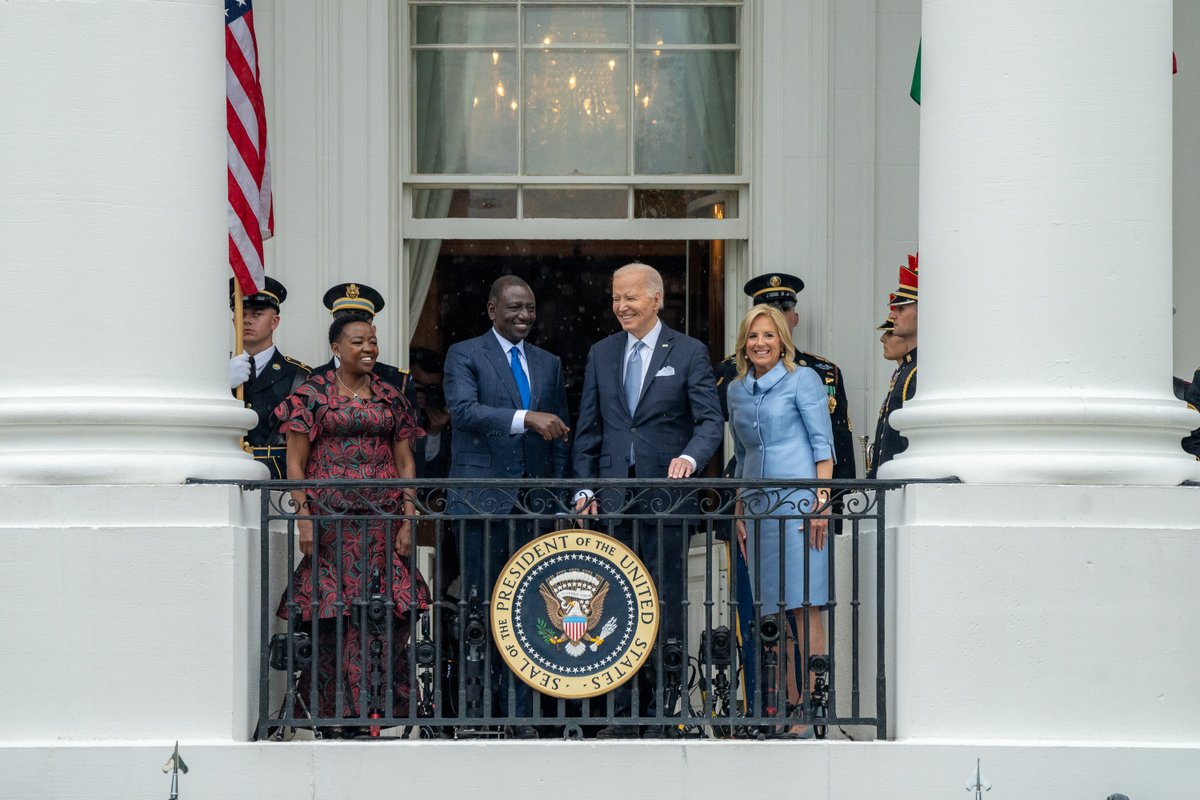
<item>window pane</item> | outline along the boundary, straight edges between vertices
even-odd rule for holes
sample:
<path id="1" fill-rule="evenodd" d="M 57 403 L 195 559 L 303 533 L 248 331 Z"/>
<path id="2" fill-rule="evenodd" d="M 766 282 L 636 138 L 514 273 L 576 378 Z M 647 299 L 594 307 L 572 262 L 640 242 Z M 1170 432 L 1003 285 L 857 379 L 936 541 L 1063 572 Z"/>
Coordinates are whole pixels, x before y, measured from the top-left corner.
<path id="1" fill-rule="evenodd" d="M 414 219 L 466 218 L 516 218 L 517 192 L 515 188 L 481 187 L 477 188 L 415 188 L 412 197 Z"/>
<path id="2" fill-rule="evenodd" d="M 636 42 L 640 45 L 707 44 L 737 44 L 737 9 L 729 7 L 693 8 L 652 8 L 640 8 L 635 12 Z"/>
<path id="3" fill-rule="evenodd" d="M 517 41 L 517 10 L 511 6 L 436 6 L 414 6 L 413 11 L 413 40 L 415 44 L 492 44 L 514 46 Z"/>
<path id="4" fill-rule="evenodd" d="M 546 45 L 563 44 L 624 44 L 629 42 L 627 9 L 621 7 L 529 6 L 525 13 L 525 43 Z"/>
<path id="5" fill-rule="evenodd" d="M 633 115 L 635 158 L 635 172 L 642 174 L 731 174 L 736 172 L 736 117 L 737 55 L 735 51 L 679 52 L 638 52 L 635 58 L 635 91 Z"/>
<path id="6" fill-rule="evenodd" d="M 681 218 L 731 219 L 738 217 L 737 204 L 737 190 L 639 188 L 634 190 L 634 217 L 646 219 Z"/>
<path id="7" fill-rule="evenodd" d="M 517 171 L 518 135 L 518 96 L 516 56 L 512 51 L 453 51 L 421 50 L 414 53 L 415 74 L 414 113 L 414 165 L 417 173 L 440 173 L 511 174 Z"/>
<path id="8" fill-rule="evenodd" d="M 561 188 L 537 189 L 527 188 L 524 194 L 523 217 L 530 218 L 583 219 L 587 218 L 626 219 L 628 192 L 624 189 L 595 189 Z"/>
<path id="9" fill-rule="evenodd" d="M 628 77 L 627 58 L 625 51 L 526 51 L 525 160 L 525 173 L 530 174 L 568 174 L 601 175 L 627 174 L 627 115 L 625 106 Z"/>

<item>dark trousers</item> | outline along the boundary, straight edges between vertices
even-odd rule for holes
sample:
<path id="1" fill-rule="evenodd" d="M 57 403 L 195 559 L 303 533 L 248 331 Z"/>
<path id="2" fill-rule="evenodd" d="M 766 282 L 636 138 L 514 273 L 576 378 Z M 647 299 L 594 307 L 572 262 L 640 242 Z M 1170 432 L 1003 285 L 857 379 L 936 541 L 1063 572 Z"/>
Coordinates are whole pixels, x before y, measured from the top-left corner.
<path id="1" fill-rule="evenodd" d="M 687 681 L 687 649 L 694 649 L 695 643 L 686 642 L 686 567 L 688 526 L 676 516 L 663 516 L 653 519 L 632 520 L 603 529 L 636 553 L 646 566 L 656 586 L 661 612 L 657 643 L 651 658 L 638 673 L 636 677 L 612 692 L 614 717 L 628 717 L 633 709 L 632 683 L 638 683 L 638 715 L 653 716 L 660 707 L 664 715 L 678 715 L 678 708 L 672 708 L 658 702 L 658 674 L 663 671 L 663 689 L 666 696 L 678 699 L 678 684 Z M 673 640 L 683 649 L 683 664 L 677 675 L 666 675 L 662 663 L 665 646 Z M 661 498 L 643 497 L 625 506 L 625 513 L 641 515 L 652 514 L 662 510 Z M 602 707 L 597 713 L 606 713 L 607 709 Z"/>
<path id="2" fill-rule="evenodd" d="M 490 604 L 493 586 L 508 558 L 535 537 L 535 527 L 532 520 L 510 520 L 501 518 L 488 523 L 481 520 L 465 520 L 458 523 L 461 572 L 461 596 L 467 602 L 466 611 L 469 616 L 473 608 L 481 612 L 487 638 L 482 653 L 484 671 L 489 675 L 492 695 L 492 708 L 483 707 L 481 711 L 485 716 L 493 712 L 505 717 L 509 713 L 508 694 L 510 679 L 513 687 L 514 713 L 519 716 L 529 716 L 532 712 L 532 689 L 507 668 L 491 640 L 491 628 L 487 610 Z M 463 667 L 462 679 L 469 678 L 465 671 L 470 668 L 467 644 L 460 642 L 461 654 L 455 653 Z M 459 633 L 465 630 L 469 620 L 460 620 Z M 460 713 L 466 715 L 465 707 Z"/>

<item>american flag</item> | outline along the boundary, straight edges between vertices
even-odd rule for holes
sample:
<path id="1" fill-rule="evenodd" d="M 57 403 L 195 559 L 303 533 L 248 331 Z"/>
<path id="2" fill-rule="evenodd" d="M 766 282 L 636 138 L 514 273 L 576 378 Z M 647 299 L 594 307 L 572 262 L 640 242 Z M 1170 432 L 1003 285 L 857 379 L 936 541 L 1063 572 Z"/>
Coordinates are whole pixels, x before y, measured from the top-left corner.
<path id="1" fill-rule="evenodd" d="M 250 0 L 225 0 L 226 48 L 229 260 L 243 293 L 254 294 L 264 286 L 263 240 L 273 235 L 273 210 L 264 103 L 259 77 L 258 55 Z"/>

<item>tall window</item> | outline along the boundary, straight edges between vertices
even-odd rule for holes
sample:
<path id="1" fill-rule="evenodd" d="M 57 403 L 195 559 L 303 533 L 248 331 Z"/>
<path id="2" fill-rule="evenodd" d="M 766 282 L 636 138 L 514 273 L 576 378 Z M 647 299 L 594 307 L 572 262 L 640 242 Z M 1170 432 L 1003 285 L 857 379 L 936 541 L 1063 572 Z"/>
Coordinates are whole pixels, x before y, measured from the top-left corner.
<path id="1" fill-rule="evenodd" d="M 741 211 L 748 191 L 742 145 L 743 28 L 747 11 L 741 0 L 408 0 L 401 27 L 406 49 L 400 73 L 404 130 L 402 211 L 410 341 L 439 350 L 487 323 L 482 298 L 498 273 L 521 274 L 539 289 L 539 340 L 569 358 L 568 388 L 575 392 L 587 347 L 614 326 L 605 284 L 613 268 L 640 258 L 661 268 L 671 294 L 663 319 L 709 343 L 714 358 L 723 355 L 726 275 L 743 252 L 749 226 Z"/>
<path id="2" fill-rule="evenodd" d="M 531 0 L 504 3 L 412 1 L 408 7 L 410 131 L 406 174 L 410 219 L 469 218 L 504 219 L 651 219 L 695 217 L 699 207 L 712 219 L 712 192 L 729 192 L 718 218 L 736 219 L 736 194 L 742 182 L 739 137 L 740 2 L 550 2 Z"/>

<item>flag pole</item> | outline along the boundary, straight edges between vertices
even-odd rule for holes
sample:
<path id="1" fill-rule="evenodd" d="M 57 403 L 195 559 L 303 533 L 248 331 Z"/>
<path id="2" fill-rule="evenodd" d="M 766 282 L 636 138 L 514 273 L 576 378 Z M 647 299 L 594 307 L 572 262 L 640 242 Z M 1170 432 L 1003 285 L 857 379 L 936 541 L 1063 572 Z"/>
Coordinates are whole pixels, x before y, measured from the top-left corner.
<path id="1" fill-rule="evenodd" d="M 242 289 L 235 278 L 234 308 L 235 348 L 234 355 L 240 355 L 243 351 L 243 320 L 244 314 Z M 244 384 L 237 386 L 236 393 L 237 400 L 244 402 Z"/>

